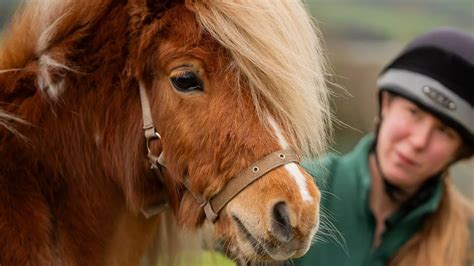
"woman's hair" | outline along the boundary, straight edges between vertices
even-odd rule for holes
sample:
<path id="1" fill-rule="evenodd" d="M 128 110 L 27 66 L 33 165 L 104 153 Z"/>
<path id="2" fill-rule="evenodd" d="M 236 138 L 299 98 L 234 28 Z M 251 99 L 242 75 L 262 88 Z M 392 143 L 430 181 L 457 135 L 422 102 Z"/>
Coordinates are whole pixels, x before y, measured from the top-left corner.
<path id="1" fill-rule="evenodd" d="M 443 179 L 444 192 L 438 209 L 433 213 L 425 217 L 422 227 L 399 250 L 390 261 L 388 265 L 399 265 L 403 266 L 422 265 L 438 266 L 451 265 L 467 265 L 468 262 L 474 262 L 474 249 L 470 247 L 469 228 L 469 222 L 474 216 L 474 209 L 472 203 L 461 194 L 454 186 L 450 177 L 448 176 Z"/>
<path id="2" fill-rule="evenodd" d="M 458 152 L 457 156 L 455 157 L 457 158 L 456 161 L 467 159 L 471 158 L 474 154 L 474 149 L 473 145 L 468 143 L 468 144 L 462 146 Z"/>

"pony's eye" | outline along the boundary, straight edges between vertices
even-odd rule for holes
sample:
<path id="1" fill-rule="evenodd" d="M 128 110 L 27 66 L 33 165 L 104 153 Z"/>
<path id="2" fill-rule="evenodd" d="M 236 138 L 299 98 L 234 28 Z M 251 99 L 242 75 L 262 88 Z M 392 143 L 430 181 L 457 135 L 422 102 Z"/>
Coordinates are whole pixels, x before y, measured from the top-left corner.
<path id="1" fill-rule="evenodd" d="M 175 88 L 177 90 L 181 92 L 189 92 L 197 90 L 202 91 L 203 89 L 202 81 L 192 72 L 190 71 L 186 71 L 174 77 L 170 78 L 172 84 Z"/>

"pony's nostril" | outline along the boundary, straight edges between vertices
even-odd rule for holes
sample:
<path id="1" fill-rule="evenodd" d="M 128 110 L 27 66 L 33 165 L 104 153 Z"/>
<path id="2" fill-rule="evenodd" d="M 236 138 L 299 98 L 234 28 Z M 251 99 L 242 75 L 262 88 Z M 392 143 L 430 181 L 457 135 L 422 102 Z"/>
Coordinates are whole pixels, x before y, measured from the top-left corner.
<path id="1" fill-rule="evenodd" d="M 284 202 L 279 202 L 274 205 L 271 215 L 272 215 L 271 232 L 276 239 L 282 242 L 289 242 L 292 238 L 293 234 L 289 216 L 286 203 Z"/>

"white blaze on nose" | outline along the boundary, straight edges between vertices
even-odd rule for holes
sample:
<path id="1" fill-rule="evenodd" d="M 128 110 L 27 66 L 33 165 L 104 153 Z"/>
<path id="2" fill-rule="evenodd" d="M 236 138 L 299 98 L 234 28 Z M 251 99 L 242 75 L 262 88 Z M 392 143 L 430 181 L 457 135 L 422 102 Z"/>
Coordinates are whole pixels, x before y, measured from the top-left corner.
<path id="1" fill-rule="evenodd" d="M 306 180 L 304 176 L 297 165 L 294 163 L 289 163 L 284 166 L 284 167 L 293 177 L 299 188 L 303 201 L 311 201 L 312 199 L 311 195 L 309 193 L 308 188 L 307 190 Z"/>
<path id="2" fill-rule="evenodd" d="M 298 166 L 294 163 L 290 163 L 285 165 L 284 169 L 285 168 L 293 178 L 297 185 L 299 189 L 303 201 L 310 201 L 313 199 L 309 193 L 306 182 L 306 179 Z M 273 118 L 268 114 L 267 119 L 269 123 L 272 127 L 280 145 L 282 149 L 289 149 L 289 146 L 280 128 Z"/>
<path id="3" fill-rule="evenodd" d="M 289 146 L 281 131 L 281 130 L 273 118 L 274 117 L 268 116 L 267 115 L 267 119 L 270 124 L 272 127 L 280 145 L 282 149 L 288 149 L 289 147 Z"/>

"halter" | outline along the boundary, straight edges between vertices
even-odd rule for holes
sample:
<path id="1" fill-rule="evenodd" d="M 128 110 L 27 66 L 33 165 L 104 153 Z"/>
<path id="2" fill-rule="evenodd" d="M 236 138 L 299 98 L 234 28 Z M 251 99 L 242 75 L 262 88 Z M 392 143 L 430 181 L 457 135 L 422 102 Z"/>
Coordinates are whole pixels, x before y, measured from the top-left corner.
<path id="1" fill-rule="evenodd" d="M 220 212 L 225 206 L 229 202 L 242 191 L 265 174 L 283 165 L 290 163 L 299 163 L 299 159 L 297 155 L 293 150 L 283 149 L 269 154 L 245 169 L 227 183 L 224 188 L 210 199 L 206 200 L 203 196 L 192 192 L 187 181 L 183 181 L 183 184 L 203 209 L 208 220 L 214 223 L 218 217 Z M 161 141 L 161 135 L 157 132 L 153 123 L 149 101 L 146 92 L 143 82 L 139 80 L 139 87 L 142 110 L 144 135 L 146 140 L 147 154 L 153 172 L 159 177 L 161 176 L 160 167 L 166 167 L 162 150 L 158 156 L 154 155 L 151 150 L 149 145 L 150 141 L 157 139 Z M 147 218 L 148 218 L 162 211 L 167 206 L 167 202 L 142 211 Z"/>

